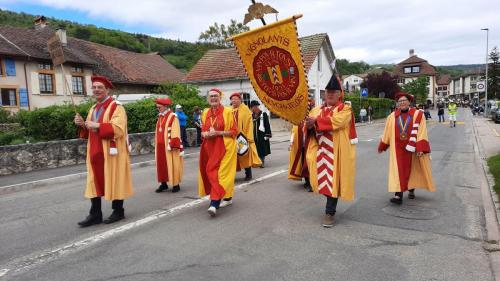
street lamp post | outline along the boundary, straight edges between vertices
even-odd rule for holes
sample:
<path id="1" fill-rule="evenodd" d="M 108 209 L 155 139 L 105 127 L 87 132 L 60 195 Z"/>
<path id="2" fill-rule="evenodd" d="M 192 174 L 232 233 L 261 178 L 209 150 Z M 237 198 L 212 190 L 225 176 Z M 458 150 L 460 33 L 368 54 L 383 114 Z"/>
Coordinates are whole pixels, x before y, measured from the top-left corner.
<path id="1" fill-rule="evenodd" d="M 486 31 L 486 57 L 485 74 L 486 78 L 485 87 L 485 110 L 484 108 L 485 116 L 486 116 L 488 112 L 488 44 L 489 38 L 488 40 L 489 34 L 489 28 L 483 28 L 480 30 L 485 31 Z"/>

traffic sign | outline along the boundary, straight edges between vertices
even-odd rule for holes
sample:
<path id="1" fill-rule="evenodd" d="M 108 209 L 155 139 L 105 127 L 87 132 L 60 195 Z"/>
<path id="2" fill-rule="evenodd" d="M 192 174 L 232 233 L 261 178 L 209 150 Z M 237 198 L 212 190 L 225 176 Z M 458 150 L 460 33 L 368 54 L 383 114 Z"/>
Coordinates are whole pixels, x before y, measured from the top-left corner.
<path id="1" fill-rule="evenodd" d="M 362 88 L 361 91 L 361 97 L 368 97 L 368 89 L 366 88 Z"/>
<path id="2" fill-rule="evenodd" d="M 476 84 L 476 88 L 478 92 L 485 92 L 486 85 L 485 81 L 478 81 Z"/>

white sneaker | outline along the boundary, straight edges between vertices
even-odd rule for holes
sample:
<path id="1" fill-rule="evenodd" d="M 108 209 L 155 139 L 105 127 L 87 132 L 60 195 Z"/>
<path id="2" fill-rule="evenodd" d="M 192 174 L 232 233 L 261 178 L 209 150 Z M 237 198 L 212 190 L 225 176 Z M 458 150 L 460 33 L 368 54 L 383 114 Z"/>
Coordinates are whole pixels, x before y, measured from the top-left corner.
<path id="1" fill-rule="evenodd" d="M 222 208 L 227 206 L 232 205 L 232 198 L 231 200 L 227 200 L 226 202 L 226 200 L 222 200 L 222 202 L 221 202 L 219 207 Z"/>
<path id="2" fill-rule="evenodd" d="M 208 209 L 208 213 L 209 213 L 211 217 L 215 217 L 216 213 L 216 208 L 212 206 L 211 205 Z"/>

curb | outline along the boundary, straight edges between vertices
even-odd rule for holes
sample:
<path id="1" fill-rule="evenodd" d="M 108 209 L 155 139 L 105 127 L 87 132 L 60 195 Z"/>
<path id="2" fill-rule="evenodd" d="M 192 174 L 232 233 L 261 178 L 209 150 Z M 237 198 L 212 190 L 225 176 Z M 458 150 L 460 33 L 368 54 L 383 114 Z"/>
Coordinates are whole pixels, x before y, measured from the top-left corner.
<path id="1" fill-rule="evenodd" d="M 83 172 L 79 173 L 71 174 L 68 175 L 38 180 L 16 184 L 5 186 L 0 186 L 0 196 L 3 195 L 21 191 L 29 190 L 37 188 L 55 184 L 59 184 L 77 180 L 84 179 L 87 177 L 87 172 Z M 148 160 L 150 161 L 145 161 L 131 164 L 131 169 L 134 169 L 151 166 L 155 165 L 155 160 Z M 184 158 L 185 159 L 191 158 L 199 155 L 199 151 L 191 153 L 185 155 Z M 287 142 L 290 140 L 286 140 L 272 141 L 269 143 L 273 144 Z"/>
<path id="2" fill-rule="evenodd" d="M 480 161 L 481 165 L 483 171 L 484 181 L 481 185 L 481 192 L 483 203 L 483 208 L 486 224 L 485 223 L 486 233 L 486 237 L 485 241 L 492 244 L 499 244 L 500 238 L 499 221 L 498 214 L 493 198 L 492 190 L 492 186 L 489 177 L 491 177 L 487 165 L 482 147 L 478 137 L 477 130 L 473 121 L 474 143 L 474 150 Z"/>
<path id="3" fill-rule="evenodd" d="M 66 183 L 66 182 L 83 179 L 87 177 L 87 172 L 86 172 L 72 174 L 51 178 L 33 181 L 22 183 L 5 186 L 0 187 L 0 195 L 2 195 L 16 192 L 21 191 L 29 190 L 54 184 Z M 148 160 L 150 161 L 145 161 L 131 164 L 131 169 L 134 169 L 151 166 L 155 165 L 155 160 Z M 194 153 L 186 154 L 183 158 L 187 159 L 199 154 L 199 151 Z"/>

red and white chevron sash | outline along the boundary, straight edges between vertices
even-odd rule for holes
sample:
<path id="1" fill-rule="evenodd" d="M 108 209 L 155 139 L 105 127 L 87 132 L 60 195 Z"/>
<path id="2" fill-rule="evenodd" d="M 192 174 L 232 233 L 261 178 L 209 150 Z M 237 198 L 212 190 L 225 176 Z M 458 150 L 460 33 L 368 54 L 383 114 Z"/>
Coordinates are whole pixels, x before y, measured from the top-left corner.
<path id="1" fill-rule="evenodd" d="M 330 132 L 325 132 L 317 135 L 318 145 L 317 158 L 318 188 L 318 192 L 328 196 L 332 196 L 333 192 L 333 176 L 334 162 L 333 137 Z"/>

